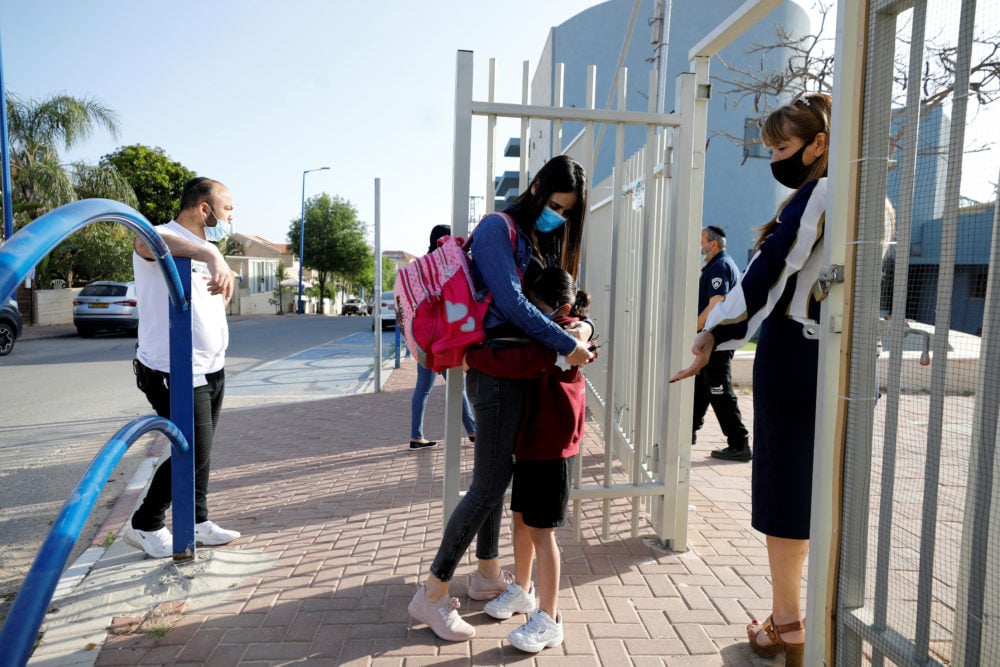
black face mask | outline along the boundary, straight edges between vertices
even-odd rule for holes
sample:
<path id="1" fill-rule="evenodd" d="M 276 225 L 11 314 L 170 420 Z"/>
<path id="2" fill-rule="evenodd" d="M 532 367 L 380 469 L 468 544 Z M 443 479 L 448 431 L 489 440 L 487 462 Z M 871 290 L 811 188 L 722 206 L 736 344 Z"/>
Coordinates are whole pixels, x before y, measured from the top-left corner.
<path id="1" fill-rule="evenodd" d="M 804 151 L 811 142 L 808 142 L 792 155 L 784 159 L 773 162 L 770 165 L 773 177 L 780 183 L 786 187 L 795 190 L 801 187 L 807 180 L 811 167 L 804 165 L 802 159 Z"/>

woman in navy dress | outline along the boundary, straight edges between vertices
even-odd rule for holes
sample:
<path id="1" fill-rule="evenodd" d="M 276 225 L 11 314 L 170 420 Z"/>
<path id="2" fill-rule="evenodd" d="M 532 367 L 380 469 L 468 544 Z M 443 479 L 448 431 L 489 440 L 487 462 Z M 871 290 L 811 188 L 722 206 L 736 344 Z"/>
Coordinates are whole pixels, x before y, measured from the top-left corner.
<path id="1" fill-rule="evenodd" d="M 823 224 L 827 198 L 826 184 L 831 97 L 816 92 L 798 96 L 769 115 L 762 126 L 762 140 L 772 150 L 771 167 L 775 179 L 795 192 L 781 206 L 773 219 L 761 227 L 754 254 L 737 288 L 715 307 L 691 349 L 696 358 L 691 366 L 672 377 L 671 382 L 692 376 L 707 363 L 713 349 L 738 349 L 760 328 L 753 372 L 754 427 L 752 485 L 752 526 L 765 534 L 772 581 L 772 613 L 764 623 L 748 625 L 748 640 L 756 654 L 768 657 L 784 652 L 788 667 L 803 664 L 804 628 L 800 605 L 802 573 L 808 549 L 818 357 L 818 341 L 806 335 L 819 318 L 819 306 L 814 289 L 822 260 Z"/>

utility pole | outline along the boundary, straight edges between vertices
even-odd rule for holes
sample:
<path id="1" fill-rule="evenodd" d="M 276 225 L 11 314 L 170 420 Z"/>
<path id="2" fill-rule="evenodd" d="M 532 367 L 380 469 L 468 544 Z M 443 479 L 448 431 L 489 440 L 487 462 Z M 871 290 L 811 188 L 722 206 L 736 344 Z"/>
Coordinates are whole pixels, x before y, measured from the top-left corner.
<path id="1" fill-rule="evenodd" d="M 654 16 L 650 23 L 651 29 L 651 42 L 654 46 L 653 67 L 657 74 L 657 90 L 649 92 L 657 95 L 657 112 L 663 114 L 665 109 L 666 71 L 667 67 L 669 44 L 669 34 L 672 10 L 672 0 L 657 0 L 654 11 Z"/>

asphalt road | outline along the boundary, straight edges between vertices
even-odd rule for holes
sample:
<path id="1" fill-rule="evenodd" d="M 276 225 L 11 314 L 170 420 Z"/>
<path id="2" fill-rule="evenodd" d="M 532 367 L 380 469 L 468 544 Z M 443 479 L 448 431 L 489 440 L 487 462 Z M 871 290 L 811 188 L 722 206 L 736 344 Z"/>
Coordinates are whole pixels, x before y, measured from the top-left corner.
<path id="1" fill-rule="evenodd" d="M 143 395 L 135 387 L 131 364 L 136 339 L 114 333 L 81 340 L 70 326 L 46 332 L 52 337 L 34 338 L 35 331 L 21 339 L 8 357 L 0 357 L 0 385 L 3 389 L 0 410 L 0 622 L 58 512 L 91 461 L 110 436 L 135 417 L 153 413 Z M 285 315 L 239 319 L 230 321 L 231 342 L 227 357 L 227 389 L 224 411 L 266 404 L 308 400 L 372 390 L 373 342 L 370 318 Z M 143 459 L 153 436 L 149 434 L 134 444 L 109 479 L 70 558 L 70 563 L 86 548 Z M 383 345 L 390 345 L 393 335 L 383 333 Z"/>

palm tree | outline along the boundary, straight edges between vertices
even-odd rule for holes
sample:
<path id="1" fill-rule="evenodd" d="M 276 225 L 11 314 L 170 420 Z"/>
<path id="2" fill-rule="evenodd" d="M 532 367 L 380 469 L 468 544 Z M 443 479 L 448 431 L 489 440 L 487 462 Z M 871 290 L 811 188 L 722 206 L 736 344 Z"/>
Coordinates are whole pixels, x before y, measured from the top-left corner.
<path id="1" fill-rule="evenodd" d="M 60 160 L 59 149 L 70 149 L 90 137 L 98 127 L 105 128 L 114 139 L 118 137 L 118 122 L 114 112 L 98 100 L 90 98 L 76 98 L 66 95 L 55 95 L 39 100 L 21 98 L 13 94 L 8 94 L 7 104 L 13 203 L 21 224 L 59 206 L 78 199 L 80 187 L 88 190 L 87 195 L 109 197 L 135 206 L 135 195 L 128 183 L 113 169 L 104 169 L 96 174 L 94 168 L 79 164 L 64 165 Z"/>
<path id="2" fill-rule="evenodd" d="M 21 98 L 8 92 L 7 105 L 13 205 L 16 229 L 46 212 L 82 197 L 103 197 L 117 200 L 134 207 L 139 206 L 135 194 L 126 180 L 112 166 L 90 165 L 81 162 L 66 164 L 60 160 L 60 150 L 68 150 L 90 137 L 97 128 L 104 128 L 114 139 L 119 135 L 116 113 L 96 99 L 57 95 L 38 100 Z M 36 279 L 43 285 L 53 278 L 62 278 L 72 285 L 75 277 L 86 280 L 101 277 L 88 268 L 88 253 L 73 249 L 99 244 L 87 243 L 88 237 L 96 234 L 107 240 L 101 229 L 88 227 L 59 247 L 39 265 Z M 128 260 L 130 243 L 126 235 L 115 235 L 114 247 L 104 247 L 106 253 Z"/>

